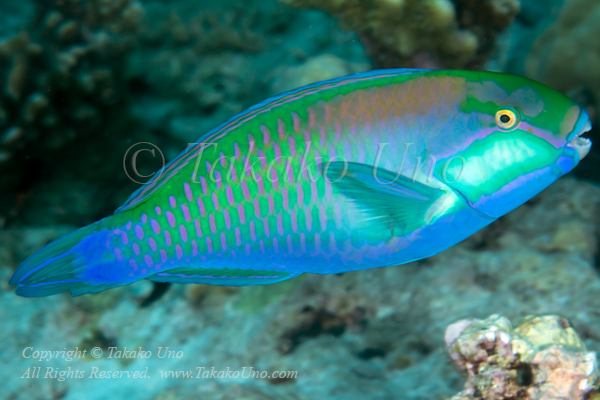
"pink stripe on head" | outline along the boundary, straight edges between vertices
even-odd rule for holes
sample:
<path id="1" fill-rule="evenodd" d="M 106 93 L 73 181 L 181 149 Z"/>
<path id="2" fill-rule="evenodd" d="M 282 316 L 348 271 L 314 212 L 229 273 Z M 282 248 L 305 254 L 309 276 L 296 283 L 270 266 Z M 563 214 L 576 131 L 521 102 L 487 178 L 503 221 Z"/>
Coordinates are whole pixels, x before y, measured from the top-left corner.
<path id="1" fill-rule="evenodd" d="M 271 140 L 269 129 L 264 125 L 261 125 L 260 127 L 262 134 L 263 132 L 264 145 L 267 146 L 268 146 Z"/>
<path id="2" fill-rule="evenodd" d="M 156 242 L 153 238 L 149 238 L 148 241 L 149 245 L 153 252 L 157 250 L 157 246 Z"/>
<path id="3" fill-rule="evenodd" d="M 186 243 L 188 240 L 188 236 L 187 231 L 184 225 L 180 225 L 179 228 L 180 233 L 180 237 L 183 243 Z"/>
<path id="4" fill-rule="evenodd" d="M 198 255 L 198 245 L 196 241 L 197 240 L 192 240 L 192 256 L 195 257 Z"/>
<path id="5" fill-rule="evenodd" d="M 312 214 L 311 210 L 305 209 L 300 211 L 303 212 L 304 212 L 306 224 L 306 228 L 307 232 L 310 232 L 312 228 Z"/>
<path id="6" fill-rule="evenodd" d="M 178 244 L 175 246 L 176 254 L 177 259 L 181 259 L 183 256 L 183 251 L 180 245 Z"/>
<path id="7" fill-rule="evenodd" d="M 223 212 L 224 217 L 226 226 L 226 229 L 231 229 L 231 223 L 229 211 L 226 208 Z"/>
<path id="8" fill-rule="evenodd" d="M 137 243 L 133 243 L 132 246 L 134 252 L 136 256 L 139 256 L 140 254 L 140 249 L 138 244 Z"/>
<path id="9" fill-rule="evenodd" d="M 212 241 L 210 237 L 207 237 L 206 239 L 207 249 L 207 253 L 209 254 L 213 254 Z"/>
<path id="10" fill-rule="evenodd" d="M 185 204 L 182 204 L 180 207 L 184 216 L 185 221 L 189 223 L 191 220 L 191 216 L 189 211 L 189 207 Z"/>
<path id="11" fill-rule="evenodd" d="M 155 211 L 157 215 L 161 215 L 162 213 L 161 208 L 158 206 L 156 206 L 155 209 Z"/>
<path id="12" fill-rule="evenodd" d="M 226 194 L 227 199 L 230 206 L 234 206 L 235 202 L 234 196 L 232 190 L 230 186 L 226 186 L 225 188 Z"/>
<path id="13" fill-rule="evenodd" d="M 220 152 L 220 156 L 219 158 L 221 167 L 224 168 L 226 168 L 227 164 L 226 162 L 226 158 L 223 152 Z"/>
<path id="14" fill-rule="evenodd" d="M 192 191 L 188 183 L 186 182 L 184 182 L 184 191 L 186 195 L 187 200 L 190 202 L 194 201 L 193 200 L 193 196 Z"/>
<path id="15" fill-rule="evenodd" d="M 164 232 L 165 240 L 167 246 L 171 246 L 171 239 L 169 231 L 165 230 Z"/>
<path id="16" fill-rule="evenodd" d="M 140 225 L 136 225 L 135 230 L 135 234 L 138 240 L 142 240 L 144 237 L 143 229 L 142 229 Z"/>
<path id="17" fill-rule="evenodd" d="M 177 205 L 177 203 L 175 197 L 171 195 L 170 197 L 169 195 L 169 201 L 171 208 L 175 208 Z"/>
<path id="18" fill-rule="evenodd" d="M 251 221 L 250 224 L 250 231 L 251 239 L 254 241 L 256 241 L 256 237 L 255 226 L 254 221 Z"/>
<path id="19" fill-rule="evenodd" d="M 269 218 L 265 218 L 263 221 L 264 225 L 264 233 L 267 238 L 271 237 L 270 236 Z"/>
<path id="20" fill-rule="evenodd" d="M 234 232 L 235 234 L 236 241 L 236 245 L 239 246 L 241 245 L 241 233 L 239 227 L 236 227 Z"/>
<path id="21" fill-rule="evenodd" d="M 151 225 L 155 235 L 156 235 L 160 234 L 161 230 L 159 223 L 154 219 L 151 220 Z"/>
<path id="22" fill-rule="evenodd" d="M 262 254 L 266 253 L 265 252 L 264 240 L 263 242 L 262 238 L 259 242 L 259 247 Z"/>
<path id="23" fill-rule="evenodd" d="M 168 257 L 166 251 L 163 249 L 162 248 L 159 252 L 161 257 L 161 262 L 164 263 L 168 260 Z"/>
<path id="24" fill-rule="evenodd" d="M 130 230 L 132 226 L 132 222 L 130 221 L 125 225 L 127 226 L 125 226 L 127 230 Z"/>
<path id="25" fill-rule="evenodd" d="M 148 219 L 147 215 L 145 214 L 143 214 L 141 220 L 143 224 L 147 223 Z"/>
<path id="26" fill-rule="evenodd" d="M 132 259 L 130 259 L 129 262 L 130 266 L 134 271 L 138 271 L 138 269 L 139 269 L 136 261 Z"/>
<path id="27" fill-rule="evenodd" d="M 251 247 L 249 243 L 246 243 L 245 248 L 245 252 L 247 256 L 251 255 Z"/>
<path id="28" fill-rule="evenodd" d="M 216 234 L 217 228 L 216 226 L 214 214 L 211 213 L 209 216 L 209 223 L 211 231 L 213 235 Z"/>
<path id="29" fill-rule="evenodd" d="M 277 237 L 273 238 L 273 248 L 275 253 L 278 253 L 279 251 L 279 245 Z M 264 252 L 264 247 L 263 245 L 262 251 Z M 262 244 L 262 241 L 261 242 Z"/>

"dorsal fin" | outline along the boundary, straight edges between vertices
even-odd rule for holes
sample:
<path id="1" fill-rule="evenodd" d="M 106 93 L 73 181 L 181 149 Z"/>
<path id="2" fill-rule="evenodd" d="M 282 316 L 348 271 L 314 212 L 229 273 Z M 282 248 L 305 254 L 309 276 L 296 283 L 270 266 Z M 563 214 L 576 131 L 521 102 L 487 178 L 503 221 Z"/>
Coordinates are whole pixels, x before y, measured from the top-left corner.
<path id="1" fill-rule="evenodd" d="M 136 191 L 116 210 L 115 214 L 124 212 L 134 208 L 151 198 L 156 191 L 191 160 L 198 155 L 200 151 L 210 145 L 233 129 L 245 122 L 272 109 L 272 108 L 314 93 L 321 90 L 330 89 L 354 82 L 359 82 L 363 80 L 405 75 L 410 76 L 427 72 L 429 70 L 411 69 L 389 69 L 364 72 L 315 83 L 280 94 L 255 105 L 235 116 L 203 135 L 197 140 L 195 145 L 189 147 L 156 173 L 150 180 Z"/>

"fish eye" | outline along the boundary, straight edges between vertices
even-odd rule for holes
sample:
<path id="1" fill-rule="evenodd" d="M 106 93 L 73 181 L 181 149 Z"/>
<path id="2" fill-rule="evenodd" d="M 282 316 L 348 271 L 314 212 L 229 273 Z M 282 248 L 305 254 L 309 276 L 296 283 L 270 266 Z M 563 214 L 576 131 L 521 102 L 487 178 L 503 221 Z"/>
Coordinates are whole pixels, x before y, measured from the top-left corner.
<path id="1" fill-rule="evenodd" d="M 504 107 L 497 112 L 495 117 L 497 126 L 503 130 L 511 130 L 516 129 L 519 125 L 521 121 L 520 113 L 518 110 L 511 107 Z"/>

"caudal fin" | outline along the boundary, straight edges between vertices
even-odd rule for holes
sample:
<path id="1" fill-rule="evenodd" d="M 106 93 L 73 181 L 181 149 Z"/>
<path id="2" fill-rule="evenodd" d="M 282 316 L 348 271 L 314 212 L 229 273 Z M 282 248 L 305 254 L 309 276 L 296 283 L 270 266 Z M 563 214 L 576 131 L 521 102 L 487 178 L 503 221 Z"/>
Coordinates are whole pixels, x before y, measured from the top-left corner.
<path id="1" fill-rule="evenodd" d="M 52 295 L 69 290 L 72 296 L 98 292 L 118 285 L 103 284 L 91 285 L 88 279 L 84 278 L 84 272 L 90 268 L 90 255 L 85 251 L 88 246 L 82 246 L 82 241 L 89 241 L 96 233 L 95 224 L 76 231 L 51 243 L 28 258 L 16 269 L 8 284 L 16 286 L 16 294 L 26 297 L 40 297 Z"/>

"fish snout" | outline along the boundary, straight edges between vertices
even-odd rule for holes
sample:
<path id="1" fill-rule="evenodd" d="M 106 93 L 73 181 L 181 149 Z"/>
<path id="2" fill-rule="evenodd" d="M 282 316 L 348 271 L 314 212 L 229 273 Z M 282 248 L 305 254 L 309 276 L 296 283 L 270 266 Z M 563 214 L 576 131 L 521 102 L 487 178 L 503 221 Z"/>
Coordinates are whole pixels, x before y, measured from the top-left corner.
<path id="1" fill-rule="evenodd" d="M 567 138 L 568 142 L 565 147 L 571 149 L 575 150 L 579 155 L 579 161 L 580 161 L 587 156 L 591 148 L 592 142 L 591 140 L 582 136 L 593 128 L 589 117 L 586 112 L 582 112 L 580 119 L 576 125 L 576 127 L 569 137 Z"/>

